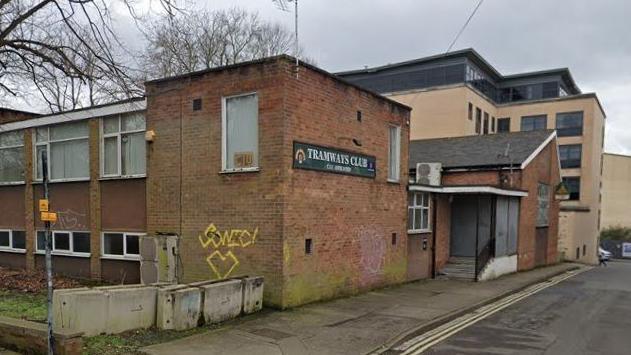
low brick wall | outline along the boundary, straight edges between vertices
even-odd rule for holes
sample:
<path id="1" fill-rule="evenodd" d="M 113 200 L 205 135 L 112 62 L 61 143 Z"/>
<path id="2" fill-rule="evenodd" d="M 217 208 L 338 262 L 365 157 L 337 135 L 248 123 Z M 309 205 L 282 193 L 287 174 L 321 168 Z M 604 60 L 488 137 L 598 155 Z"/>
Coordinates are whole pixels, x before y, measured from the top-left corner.
<path id="1" fill-rule="evenodd" d="M 45 324 L 10 318 L 4 317 L 0 317 L 0 346 L 1 346 L 24 353 L 33 354 L 43 354 L 47 353 L 47 325 Z M 55 333 L 55 354 L 60 355 L 80 354 L 83 346 L 82 333 L 72 331 L 62 330 Z"/>

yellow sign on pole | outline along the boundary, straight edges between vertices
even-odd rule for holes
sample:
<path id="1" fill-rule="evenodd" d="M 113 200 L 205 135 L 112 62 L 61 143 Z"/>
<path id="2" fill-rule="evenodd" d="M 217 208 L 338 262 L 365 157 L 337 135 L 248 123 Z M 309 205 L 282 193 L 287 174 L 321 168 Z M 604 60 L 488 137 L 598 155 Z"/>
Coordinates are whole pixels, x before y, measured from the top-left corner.
<path id="1" fill-rule="evenodd" d="M 40 199 L 39 202 L 39 211 L 42 212 L 48 212 L 49 210 L 49 201 L 46 199 Z"/>
<path id="2" fill-rule="evenodd" d="M 57 219 L 57 214 L 54 212 L 41 212 L 41 220 L 45 222 L 47 222 L 56 223 Z"/>

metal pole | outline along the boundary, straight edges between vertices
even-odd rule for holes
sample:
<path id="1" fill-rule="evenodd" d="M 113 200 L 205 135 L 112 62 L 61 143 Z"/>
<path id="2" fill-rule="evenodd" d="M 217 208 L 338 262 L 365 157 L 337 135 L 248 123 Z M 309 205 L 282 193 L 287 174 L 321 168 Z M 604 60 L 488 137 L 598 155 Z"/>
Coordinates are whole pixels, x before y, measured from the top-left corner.
<path id="1" fill-rule="evenodd" d="M 49 221 L 45 221 L 45 232 L 46 236 L 45 251 L 45 258 L 47 278 L 47 320 L 48 334 L 47 338 L 48 342 L 48 354 L 53 355 L 54 353 L 53 315 L 52 305 L 53 299 L 53 287 L 52 264 L 52 258 L 51 254 L 52 246 L 51 228 Z M 47 151 L 42 151 L 41 162 L 42 160 L 42 172 L 44 192 L 44 197 L 47 201 L 49 198 L 48 183 L 48 172 Z"/>
<path id="2" fill-rule="evenodd" d="M 298 57 L 299 53 L 299 49 L 298 28 L 298 0 L 294 0 L 295 8 L 295 54 L 294 52 L 296 63 L 296 78 L 298 78 L 299 61 Z"/>

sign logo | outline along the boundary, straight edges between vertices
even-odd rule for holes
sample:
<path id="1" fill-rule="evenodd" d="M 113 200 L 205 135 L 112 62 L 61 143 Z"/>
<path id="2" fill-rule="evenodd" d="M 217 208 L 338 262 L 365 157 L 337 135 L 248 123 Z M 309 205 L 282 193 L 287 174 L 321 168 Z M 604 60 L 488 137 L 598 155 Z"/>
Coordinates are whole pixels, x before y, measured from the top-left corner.
<path id="1" fill-rule="evenodd" d="M 344 150 L 320 146 L 298 142 L 294 142 L 293 151 L 293 168 L 312 170 L 349 175 L 373 178 L 376 176 L 376 157 L 352 152 Z"/>
<path id="2" fill-rule="evenodd" d="M 304 150 L 299 148 L 296 152 L 295 155 L 295 160 L 300 164 L 302 164 L 305 160 L 306 158 Z"/>

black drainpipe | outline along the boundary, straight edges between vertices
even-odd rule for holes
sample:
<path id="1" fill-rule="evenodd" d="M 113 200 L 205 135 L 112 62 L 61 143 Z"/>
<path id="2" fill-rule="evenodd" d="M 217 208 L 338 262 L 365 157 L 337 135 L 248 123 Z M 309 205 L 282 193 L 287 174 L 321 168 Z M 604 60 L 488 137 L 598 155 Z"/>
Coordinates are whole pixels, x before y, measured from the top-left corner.
<path id="1" fill-rule="evenodd" d="M 475 236 L 476 234 L 475 251 L 475 258 L 474 281 L 478 282 L 478 265 L 479 261 L 478 260 L 479 237 L 479 233 L 480 203 L 480 196 L 478 193 L 477 198 L 476 223 L 476 229 Z"/>

